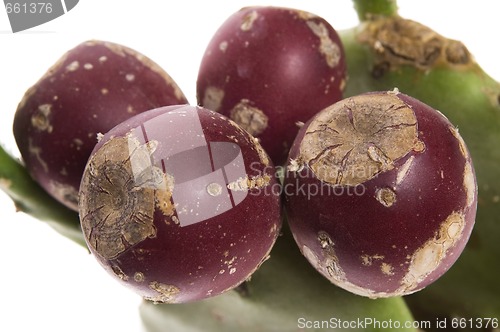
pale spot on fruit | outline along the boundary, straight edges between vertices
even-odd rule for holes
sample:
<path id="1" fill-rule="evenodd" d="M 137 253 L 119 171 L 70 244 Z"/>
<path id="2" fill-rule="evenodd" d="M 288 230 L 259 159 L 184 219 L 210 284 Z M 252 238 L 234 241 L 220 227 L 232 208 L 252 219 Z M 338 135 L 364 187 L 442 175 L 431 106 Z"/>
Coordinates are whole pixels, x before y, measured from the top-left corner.
<path id="1" fill-rule="evenodd" d="M 45 131 L 49 133 L 53 132 L 53 127 L 50 122 L 50 115 L 52 111 L 52 104 L 43 104 L 39 106 L 36 112 L 32 115 L 31 119 L 31 123 L 33 127 L 40 131 Z"/>
<path id="2" fill-rule="evenodd" d="M 44 159 L 42 158 L 41 153 L 42 155 L 42 150 L 39 146 L 35 146 L 33 143 L 33 142 L 32 138 L 29 138 L 28 141 L 28 147 L 29 153 L 35 156 L 35 158 L 38 162 L 45 172 L 48 172 L 48 166 Z"/>
<path id="3" fill-rule="evenodd" d="M 390 207 L 397 201 L 396 194 L 391 188 L 378 188 L 375 193 L 375 197 L 379 203 L 385 206 L 386 207 Z"/>
<path id="4" fill-rule="evenodd" d="M 262 188 L 266 186 L 270 183 L 271 177 L 267 174 L 262 175 L 254 176 L 250 177 L 247 176 L 245 177 L 241 177 L 234 181 L 227 184 L 227 188 L 233 191 L 247 191 L 251 189 L 258 189 Z"/>
<path id="5" fill-rule="evenodd" d="M 374 255 L 369 255 L 365 254 L 361 256 L 360 257 L 361 261 L 364 266 L 370 266 L 372 265 L 374 261 L 381 260 L 385 258 L 383 255 L 376 254 Z"/>
<path id="6" fill-rule="evenodd" d="M 458 212 L 452 212 L 442 223 L 438 232 L 412 254 L 408 271 L 402 280 L 400 288 L 394 294 L 407 294 L 417 289 L 419 284 L 440 265 L 443 260 L 447 255 L 448 250 L 452 248 L 462 235 L 465 225 L 465 218 L 463 214 Z"/>
<path id="7" fill-rule="evenodd" d="M 383 262 L 381 264 L 381 269 L 382 273 L 389 276 L 394 275 L 393 268 L 390 264 Z"/>
<path id="8" fill-rule="evenodd" d="M 338 44 L 332 41 L 329 35 L 328 30 L 325 25 L 321 21 L 319 24 L 311 20 L 307 20 L 307 25 L 312 31 L 320 40 L 319 51 L 326 61 L 327 65 L 331 68 L 336 67 L 339 63 L 341 59 L 341 52 L 340 48 Z"/>
<path id="9" fill-rule="evenodd" d="M 154 291 L 155 291 L 159 294 L 151 297 L 145 297 L 146 300 L 152 301 L 156 303 L 176 303 L 176 296 L 180 293 L 180 289 L 173 285 L 169 285 L 157 282 L 158 281 L 154 281 L 149 284 L 149 288 Z"/>
<path id="10" fill-rule="evenodd" d="M 228 45 L 228 42 L 226 41 L 222 41 L 219 45 L 219 49 L 224 53 L 227 49 Z"/>
<path id="11" fill-rule="evenodd" d="M 203 105 L 204 107 L 214 111 L 217 112 L 219 111 L 224 97 L 224 90 L 218 88 L 213 86 L 210 86 L 205 89 L 205 91 L 203 99 Z"/>
<path id="12" fill-rule="evenodd" d="M 134 277 L 133 276 L 134 280 L 134 281 L 139 282 L 143 282 L 145 279 L 145 277 L 143 273 L 141 272 L 135 272 Z"/>
<path id="13" fill-rule="evenodd" d="M 74 61 L 72 62 L 66 66 L 66 71 L 70 72 L 74 72 L 74 71 L 78 70 L 79 66 L 79 62 L 78 61 Z"/>
<path id="14" fill-rule="evenodd" d="M 449 129 L 450 131 L 457 140 L 459 144 L 459 147 L 463 157 L 466 158 L 468 157 L 468 153 L 467 150 L 466 145 L 462 137 L 459 133 L 458 129 L 452 126 L 450 126 Z"/>
<path id="15" fill-rule="evenodd" d="M 114 274 L 120 279 L 124 281 L 127 281 L 128 279 L 128 277 L 122 270 L 119 266 L 114 265 L 111 267 Z"/>
<path id="16" fill-rule="evenodd" d="M 304 165 L 300 160 L 296 159 L 291 159 L 288 164 L 287 169 L 290 172 L 300 172 L 304 167 Z"/>
<path id="17" fill-rule="evenodd" d="M 256 136 L 264 132 L 268 125 L 268 118 L 266 114 L 260 109 L 256 107 L 251 105 L 251 102 L 247 99 L 243 99 L 231 109 L 230 114 L 230 118 L 236 123 L 253 136 Z"/>
<path id="18" fill-rule="evenodd" d="M 318 234 L 318 240 L 321 248 L 322 258 L 319 258 L 310 248 L 305 245 L 302 246 L 301 251 L 302 253 L 315 268 L 332 283 L 349 291 L 355 294 L 370 297 L 374 297 L 375 292 L 373 290 L 355 285 L 348 280 L 345 273 L 342 268 L 334 248 L 334 243 L 328 233 L 321 231 Z"/>
<path id="19" fill-rule="evenodd" d="M 466 194 L 466 201 L 467 207 L 470 207 L 474 203 L 476 195 L 476 183 L 474 174 L 470 162 L 466 162 L 464 169 L 463 182 L 464 187 Z"/>
<path id="20" fill-rule="evenodd" d="M 243 31 L 248 31 L 253 28 L 252 27 L 256 19 L 258 18 L 259 14 L 255 10 L 244 16 L 240 29 Z"/>
<path id="21" fill-rule="evenodd" d="M 207 193 L 210 195 L 215 197 L 221 195 L 222 191 L 222 187 L 220 184 L 216 183 L 209 183 L 211 184 L 207 185 Z"/>

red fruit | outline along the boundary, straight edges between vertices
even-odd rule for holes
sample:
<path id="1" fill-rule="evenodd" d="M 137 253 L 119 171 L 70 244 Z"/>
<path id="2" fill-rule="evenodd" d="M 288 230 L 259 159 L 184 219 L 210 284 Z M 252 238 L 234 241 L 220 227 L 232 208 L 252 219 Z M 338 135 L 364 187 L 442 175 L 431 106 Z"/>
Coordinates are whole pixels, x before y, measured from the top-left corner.
<path id="1" fill-rule="evenodd" d="M 447 271 L 460 255 L 472 231 L 476 212 L 477 188 L 474 170 L 468 150 L 457 129 L 439 112 L 413 98 L 395 91 L 372 93 L 345 99 L 320 112 L 301 129 L 290 152 L 286 182 L 284 187 L 289 222 L 296 241 L 304 255 L 316 269 L 333 283 L 356 294 L 375 298 L 404 295 L 420 290 L 434 281 Z"/>
<path id="2" fill-rule="evenodd" d="M 32 87 L 28 90 L 19 105 L 14 120 L 14 136 L 26 166 L 33 178 L 52 196 L 68 207 L 77 210 L 77 194 L 83 170 L 93 148 L 97 142 L 97 135 L 108 131 L 117 124 L 134 115 L 152 108 L 175 104 L 186 104 L 186 99 L 174 81 L 156 64 L 142 54 L 121 45 L 100 41 L 87 41 L 69 51 Z"/>
<path id="3" fill-rule="evenodd" d="M 298 130 L 297 122 L 305 122 L 322 109 L 341 99 L 346 77 L 346 68 L 343 47 L 335 30 L 322 18 L 310 13 L 293 9 L 273 7 L 248 7 L 240 10 L 227 19 L 215 34 L 207 47 L 200 66 L 197 84 L 197 99 L 199 104 L 228 116 L 251 134 L 259 139 L 262 145 L 276 164 L 285 161 L 288 151 Z"/>
<path id="4" fill-rule="evenodd" d="M 169 106 L 142 113 L 120 124 L 104 136 L 93 151 L 85 170 L 80 189 L 80 218 L 85 237 L 91 251 L 106 270 L 126 285 L 147 299 L 159 302 L 177 303 L 198 300 L 219 294 L 235 287 L 247 279 L 267 257 L 278 235 L 281 226 L 279 191 L 271 162 L 256 140 L 224 116 L 202 108 L 187 106 Z"/>

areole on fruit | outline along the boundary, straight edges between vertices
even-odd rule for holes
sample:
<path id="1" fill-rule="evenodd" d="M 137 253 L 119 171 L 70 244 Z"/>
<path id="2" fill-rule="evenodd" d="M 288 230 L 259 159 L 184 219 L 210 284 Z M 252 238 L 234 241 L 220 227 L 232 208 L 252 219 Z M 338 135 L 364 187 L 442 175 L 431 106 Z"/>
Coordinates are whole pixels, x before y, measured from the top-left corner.
<path id="1" fill-rule="evenodd" d="M 92 215 L 92 220 L 105 221 L 104 223 L 83 223 L 85 233 L 89 234 L 89 245 L 106 259 L 113 259 L 125 250 L 147 238 L 156 236 L 156 229 L 153 225 L 153 213 L 155 209 L 155 196 L 158 196 L 157 191 L 168 191 L 163 172 L 158 168 L 150 166 L 148 170 L 137 179 L 134 173 L 132 161 L 146 164 L 150 163 L 151 155 L 154 149 L 149 148 L 154 144 L 153 140 L 141 146 L 136 137 L 120 137 L 106 142 L 100 151 L 94 157 L 89 165 L 88 176 L 84 177 L 82 184 L 83 188 L 91 188 L 93 194 L 85 196 L 86 200 L 82 206 L 81 213 L 85 216 Z M 164 204 L 168 204 L 170 200 L 163 200 Z"/>
<path id="2" fill-rule="evenodd" d="M 365 182 L 380 173 L 394 168 L 394 162 L 405 156 L 411 151 L 421 151 L 426 148 L 418 138 L 416 117 L 412 109 L 394 95 L 388 94 L 383 97 L 367 95 L 359 96 L 356 100 L 350 99 L 345 103 L 338 103 L 317 115 L 314 122 L 310 124 L 300 145 L 300 160 L 311 168 L 319 180 L 332 184 L 349 185 L 354 186 Z M 377 99 L 375 104 L 371 102 L 373 98 Z"/>
<path id="3" fill-rule="evenodd" d="M 469 236 L 474 222 L 477 199 L 475 177 L 471 160 L 466 146 L 455 127 L 440 113 L 415 99 L 395 91 L 374 92 L 345 99 L 321 111 L 301 129 L 290 152 L 290 158 L 284 186 L 309 188 L 329 186 L 333 190 L 323 190 L 317 195 L 290 190 L 286 196 L 285 205 L 294 237 L 304 255 L 318 271 L 335 284 L 357 294 L 374 298 L 409 294 L 425 287 L 447 271 L 462 251 Z M 354 195 L 333 188 L 352 188 L 363 187 Z"/>

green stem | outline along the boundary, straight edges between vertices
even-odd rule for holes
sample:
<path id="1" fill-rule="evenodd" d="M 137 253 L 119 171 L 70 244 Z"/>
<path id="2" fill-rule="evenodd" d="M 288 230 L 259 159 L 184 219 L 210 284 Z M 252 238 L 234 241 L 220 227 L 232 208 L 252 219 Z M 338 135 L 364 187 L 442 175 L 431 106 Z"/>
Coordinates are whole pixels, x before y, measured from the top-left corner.
<path id="1" fill-rule="evenodd" d="M 398 11 L 397 0 L 353 0 L 355 9 L 358 15 L 359 21 L 365 21 L 370 19 L 376 16 L 384 16 L 382 17 L 396 16 Z"/>
<path id="2" fill-rule="evenodd" d="M 11 156 L 0 146 L 0 188 L 13 200 L 17 210 L 28 214 L 36 218 L 46 222 L 56 230 L 76 242 L 84 246 L 85 244 L 80 227 L 78 214 L 62 205 L 45 192 L 31 177 L 25 168 Z"/>

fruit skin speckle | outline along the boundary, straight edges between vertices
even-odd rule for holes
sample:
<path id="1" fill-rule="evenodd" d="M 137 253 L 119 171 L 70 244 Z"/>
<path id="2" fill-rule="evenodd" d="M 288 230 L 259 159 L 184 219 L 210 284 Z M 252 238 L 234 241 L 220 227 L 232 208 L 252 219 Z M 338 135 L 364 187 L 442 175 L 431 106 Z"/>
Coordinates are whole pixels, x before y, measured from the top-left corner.
<path id="1" fill-rule="evenodd" d="M 154 62 L 138 52 L 122 45 L 104 41 L 92 40 L 81 43 L 62 56 L 25 94 L 18 106 L 14 120 L 13 129 L 15 138 L 24 162 L 32 177 L 52 196 L 71 209 L 77 210 L 77 194 L 84 167 L 91 152 L 96 143 L 96 134 L 106 132 L 116 125 L 134 115 L 152 108 L 168 105 L 188 103 L 186 99 L 172 78 Z M 62 191 L 56 188 L 67 188 Z"/>
<path id="2" fill-rule="evenodd" d="M 346 77 L 346 68 L 343 47 L 339 37 L 330 24 L 319 16 L 294 9 L 275 7 L 246 7 L 233 14 L 219 28 L 208 45 L 200 65 L 197 82 L 197 100 L 199 104 L 229 117 L 261 141 L 262 145 L 276 165 L 281 164 L 285 161 L 288 151 L 298 130 L 296 122 L 305 122 L 321 109 L 341 99 Z"/>
<path id="3" fill-rule="evenodd" d="M 473 228 L 477 205 L 477 185 L 472 160 L 464 141 L 445 116 L 415 99 L 396 91 L 392 92 L 376 92 L 348 98 L 322 111 L 302 127 L 291 149 L 284 186 L 286 211 L 295 240 L 313 266 L 331 282 L 356 294 L 373 298 L 406 295 L 422 289 L 442 276 L 458 258 L 465 246 Z M 313 188 L 321 187 L 320 195 L 312 195 Z M 401 140 L 406 142 L 406 150 L 396 150 L 401 148 Z M 382 110 L 387 116 L 372 116 Z M 312 188 L 308 193 L 295 188 Z M 320 134 L 320 139 L 311 139 Z M 377 134 L 365 136 L 373 131 Z"/>
<path id="4" fill-rule="evenodd" d="M 178 105 L 154 109 L 135 116 L 117 126 L 103 136 L 92 153 L 85 170 L 80 189 L 80 215 L 83 232 L 90 250 L 98 261 L 115 279 L 147 299 L 156 302 L 180 303 L 199 300 L 220 294 L 241 284 L 267 259 L 281 229 L 281 202 L 274 167 L 257 141 L 228 118 L 203 108 L 184 105 Z"/>

